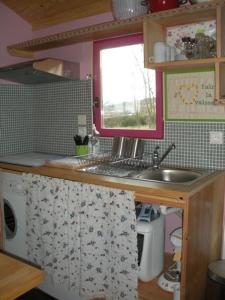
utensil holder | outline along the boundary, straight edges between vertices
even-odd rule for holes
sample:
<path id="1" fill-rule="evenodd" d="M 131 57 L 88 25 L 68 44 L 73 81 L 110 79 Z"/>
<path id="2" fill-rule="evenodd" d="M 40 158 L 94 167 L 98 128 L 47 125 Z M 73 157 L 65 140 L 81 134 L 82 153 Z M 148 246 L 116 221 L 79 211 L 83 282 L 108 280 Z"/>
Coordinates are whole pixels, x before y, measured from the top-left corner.
<path id="1" fill-rule="evenodd" d="M 87 155 L 88 153 L 88 146 L 86 145 L 78 145 L 77 147 L 76 145 L 75 151 L 75 155 L 78 156 Z"/>

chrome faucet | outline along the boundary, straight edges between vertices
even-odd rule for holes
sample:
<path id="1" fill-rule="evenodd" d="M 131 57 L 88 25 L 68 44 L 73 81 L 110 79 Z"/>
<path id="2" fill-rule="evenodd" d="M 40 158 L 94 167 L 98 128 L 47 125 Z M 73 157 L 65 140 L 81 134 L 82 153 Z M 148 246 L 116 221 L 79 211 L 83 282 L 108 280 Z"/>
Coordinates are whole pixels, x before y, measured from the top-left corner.
<path id="1" fill-rule="evenodd" d="M 161 159 L 158 151 L 160 147 L 157 145 L 154 150 L 152 156 L 152 165 L 153 169 L 157 169 L 161 166 L 160 165 L 162 162 L 170 152 L 171 150 L 176 148 L 174 143 L 170 144 L 166 151 L 164 153 L 161 157 Z"/>

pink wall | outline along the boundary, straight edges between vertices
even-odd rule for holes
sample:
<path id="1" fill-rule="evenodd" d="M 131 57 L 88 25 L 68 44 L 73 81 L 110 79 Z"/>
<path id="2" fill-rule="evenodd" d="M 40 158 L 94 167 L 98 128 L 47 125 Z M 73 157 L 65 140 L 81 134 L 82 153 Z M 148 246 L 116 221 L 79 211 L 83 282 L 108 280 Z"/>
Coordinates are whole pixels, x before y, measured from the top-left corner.
<path id="1" fill-rule="evenodd" d="M 13 44 L 21 41 L 31 39 L 32 35 L 31 26 L 12 11 L 12 10 L 8 9 L 5 5 L 0 2 L 0 66 L 2 66 L 15 63 L 26 60 L 24 59 L 11 56 L 7 53 L 7 45 Z"/>
<path id="2" fill-rule="evenodd" d="M 25 40 L 31 39 L 32 35 L 31 26 L 3 4 L 0 1 L 0 66 L 5 66 L 11 64 L 18 63 L 25 60 L 24 58 L 20 58 L 9 55 L 7 51 L 7 46 Z M 0 79 L 0 83 L 7 83 L 9 82 Z"/>
<path id="3" fill-rule="evenodd" d="M 165 219 L 165 246 L 166 252 L 173 252 L 172 243 L 171 245 L 170 236 L 171 232 L 172 232 L 177 228 L 182 226 L 181 218 L 179 217 L 174 213 L 173 214 L 167 215 Z"/>
<path id="4" fill-rule="evenodd" d="M 81 73 L 80 72 L 81 79 L 85 79 L 87 74 L 92 74 L 92 52 L 93 54 L 92 42 L 87 42 L 85 43 L 81 43 L 69 46 L 57 48 L 39 52 L 34 56 L 38 58 L 47 57 L 62 58 L 71 61 L 75 61 L 80 63 L 80 67 Z M 61 32 L 68 31 L 74 29 L 105 22 L 112 20 L 112 15 L 108 13 L 109 14 L 104 14 L 92 17 L 90 17 L 70 22 L 65 23 L 61 25 L 52 26 L 46 29 L 41 30 L 33 32 L 33 37 L 35 38 Z"/>

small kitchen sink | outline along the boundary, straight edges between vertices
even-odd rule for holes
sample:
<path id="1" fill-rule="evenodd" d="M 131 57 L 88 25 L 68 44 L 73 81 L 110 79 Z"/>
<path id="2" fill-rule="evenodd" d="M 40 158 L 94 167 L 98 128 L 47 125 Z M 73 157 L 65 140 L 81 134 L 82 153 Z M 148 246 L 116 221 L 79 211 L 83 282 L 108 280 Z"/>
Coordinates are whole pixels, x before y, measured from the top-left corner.
<path id="1" fill-rule="evenodd" d="M 107 162 L 100 164 L 85 167 L 79 170 L 81 171 L 98 175 L 110 176 L 135 180 L 140 180 L 165 183 L 182 184 L 188 185 L 206 176 L 212 172 L 212 170 L 198 169 L 185 168 L 179 167 L 162 166 L 158 169 L 154 169 L 151 167 L 144 165 L 137 161 L 137 164 L 127 164 L 120 161 L 114 162 Z"/>
<path id="2" fill-rule="evenodd" d="M 148 169 L 143 171 L 138 174 L 134 175 L 133 178 L 142 180 L 155 181 L 173 183 L 186 183 L 191 182 L 203 176 L 202 172 L 195 171 L 187 169 L 173 168 L 163 168 L 165 167 L 159 169 L 153 170 L 155 169 Z"/>

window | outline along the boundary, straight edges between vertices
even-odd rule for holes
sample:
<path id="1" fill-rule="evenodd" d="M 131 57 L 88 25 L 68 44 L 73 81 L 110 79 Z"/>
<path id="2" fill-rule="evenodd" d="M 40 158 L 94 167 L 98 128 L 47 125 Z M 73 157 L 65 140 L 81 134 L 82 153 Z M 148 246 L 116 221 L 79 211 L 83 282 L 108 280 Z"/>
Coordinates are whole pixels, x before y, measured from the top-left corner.
<path id="1" fill-rule="evenodd" d="M 163 134 L 162 99 L 162 74 L 149 69 L 144 69 L 143 38 L 142 33 L 129 36 L 94 42 L 94 72 L 95 76 L 94 83 L 94 97 L 95 101 L 94 120 L 97 128 L 101 135 L 106 137 L 119 136 L 125 136 L 147 138 L 161 138 Z M 96 99 L 99 99 L 98 104 L 97 103 Z"/>

